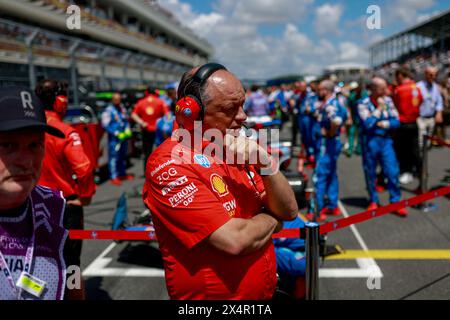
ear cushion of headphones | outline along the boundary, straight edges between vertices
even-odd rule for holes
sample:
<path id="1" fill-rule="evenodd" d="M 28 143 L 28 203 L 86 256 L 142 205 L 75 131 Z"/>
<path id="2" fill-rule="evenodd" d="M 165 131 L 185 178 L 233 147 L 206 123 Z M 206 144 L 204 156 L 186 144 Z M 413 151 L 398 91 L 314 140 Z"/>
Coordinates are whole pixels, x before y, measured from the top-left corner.
<path id="1" fill-rule="evenodd" d="M 175 109 L 175 114 L 177 123 L 182 127 L 187 130 L 194 130 L 194 121 L 200 119 L 203 110 L 201 102 L 193 95 L 188 95 L 178 100 Z"/>

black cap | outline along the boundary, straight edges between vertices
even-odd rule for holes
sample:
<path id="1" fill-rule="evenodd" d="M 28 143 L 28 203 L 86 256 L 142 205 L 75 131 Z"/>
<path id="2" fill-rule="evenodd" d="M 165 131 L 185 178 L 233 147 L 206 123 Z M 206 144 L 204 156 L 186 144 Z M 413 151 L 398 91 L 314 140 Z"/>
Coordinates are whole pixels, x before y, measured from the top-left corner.
<path id="1" fill-rule="evenodd" d="M 65 137 L 63 133 L 58 129 L 51 126 L 47 125 L 44 107 L 39 98 L 30 89 L 23 87 L 9 87 L 5 88 L 0 88 L 0 131 L 10 131 L 19 129 L 32 127 L 37 128 L 41 128 L 46 132 L 54 136 L 61 138 Z"/>

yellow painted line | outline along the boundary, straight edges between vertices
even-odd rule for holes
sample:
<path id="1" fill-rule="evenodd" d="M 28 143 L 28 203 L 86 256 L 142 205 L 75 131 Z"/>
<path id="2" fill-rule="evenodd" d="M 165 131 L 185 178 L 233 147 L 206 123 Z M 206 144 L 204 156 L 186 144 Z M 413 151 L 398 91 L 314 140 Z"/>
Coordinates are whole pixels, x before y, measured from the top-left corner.
<path id="1" fill-rule="evenodd" d="M 305 223 L 309 221 L 304 214 L 300 213 L 299 212 L 298 217 Z"/>
<path id="2" fill-rule="evenodd" d="M 450 249 L 436 250 L 438 249 L 427 249 L 415 250 L 409 249 L 395 250 L 371 250 L 367 251 L 361 250 L 347 250 L 343 253 L 330 256 L 325 258 L 328 260 L 353 260 L 359 258 L 371 258 L 379 260 L 450 260 Z"/>

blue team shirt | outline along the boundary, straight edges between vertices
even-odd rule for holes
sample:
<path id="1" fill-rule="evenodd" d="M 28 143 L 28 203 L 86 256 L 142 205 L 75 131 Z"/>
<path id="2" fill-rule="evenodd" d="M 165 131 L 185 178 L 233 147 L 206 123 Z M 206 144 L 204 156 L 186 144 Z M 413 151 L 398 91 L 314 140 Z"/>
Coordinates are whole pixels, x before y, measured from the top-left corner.
<path id="1" fill-rule="evenodd" d="M 397 111 L 391 98 L 386 96 L 382 98 L 384 102 L 382 107 L 377 112 L 377 108 L 370 98 L 368 97 L 359 100 L 358 105 L 358 114 L 360 121 L 361 128 L 364 134 L 369 136 L 373 135 L 382 136 L 386 136 L 390 130 L 399 127 L 400 123 L 399 119 L 399 115 Z M 378 124 L 382 124 L 381 128 Z"/>

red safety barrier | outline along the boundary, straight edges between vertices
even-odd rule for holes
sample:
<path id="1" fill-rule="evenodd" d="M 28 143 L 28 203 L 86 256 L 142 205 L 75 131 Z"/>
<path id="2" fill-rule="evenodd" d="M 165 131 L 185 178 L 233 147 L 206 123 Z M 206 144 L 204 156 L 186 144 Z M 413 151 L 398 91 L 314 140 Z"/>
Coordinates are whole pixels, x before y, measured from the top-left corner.
<path id="1" fill-rule="evenodd" d="M 69 235 L 70 239 L 85 240 L 148 240 L 156 240 L 156 237 L 154 231 L 147 231 L 113 230 L 70 230 Z"/>
<path id="2" fill-rule="evenodd" d="M 433 142 L 435 142 L 442 146 L 450 147 L 450 143 L 448 143 L 442 139 L 438 137 L 431 136 L 427 136 L 427 139 Z"/>
<path id="3" fill-rule="evenodd" d="M 450 185 L 442 188 L 435 190 L 404 200 L 385 206 L 379 208 L 375 210 L 366 211 L 349 216 L 349 217 L 326 223 L 320 226 L 320 233 L 321 235 L 344 228 L 348 226 L 366 221 L 398 210 L 402 208 L 414 206 L 432 199 L 450 194 Z M 157 240 L 154 231 L 139 231 L 121 230 L 117 231 L 107 230 L 69 230 L 69 239 L 98 240 Z M 273 238 L 305 238 L 305 229 L 298 228 L 292 229 L 284 229 L 273 235 Z"/>
<path id="4" fill-rule="evenodd" d="M 426 193 L 404 200 L 385 206 L 379 208 L 375 210 L 366 211 L 348 217 L 324 224 L 320 226 L 320 234 L 324 234 L 341 229 L 350 225 L 358 223 L 393 212 L 405 207 L 412 206 L 422 203 L 431 199 L 439 197 L 446 195 L 450 193 L 450 185 L 439 189 L 430 191 Z"/>
<path id="5" fill-rule="evenodd" d="M 120 230 L 111 231 L 113 230 L 70 230 L 69 235 L 70 239 L 75 240 L 75 239 L 80 240 L 156 240 L 155 232 L 151 231 Z M 304 229 L 294 228 L 292 229 L 284 229 L 277 233 L 273 235 L 273 238 L 297 238 L 301 237 L 301 231 Z"/>
<path id="6" fill-rule="evenodd" d="M 276 239 L 283 238 L 304 238 L 304 236 L 301 231 L 305 229 L 295 228 L 291 228 L 293 229 L 282 229 L 280 232 L 273 234 L 272 238 Z"/>

